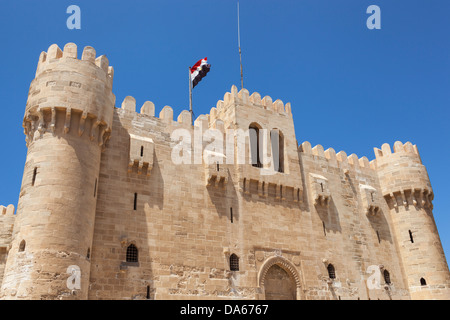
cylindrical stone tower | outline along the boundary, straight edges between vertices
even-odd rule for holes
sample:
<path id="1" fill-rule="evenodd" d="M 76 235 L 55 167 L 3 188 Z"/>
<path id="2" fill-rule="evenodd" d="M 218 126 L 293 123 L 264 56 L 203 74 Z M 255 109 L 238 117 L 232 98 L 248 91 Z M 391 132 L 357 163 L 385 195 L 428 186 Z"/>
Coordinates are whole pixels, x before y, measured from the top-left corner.
<path id="1" fill-rule="evenodd" d="M 90 269 L 90 255 L 93 236 L 97 197 L 97 185 L 102 151 L 111 131 L 115 98 L 112 92 L 113 70 L 105 56 L 96 57 L 95 50 L 91 47 L 84 48 L 81 59 L 77 59 L 77 46 L 69 42 L 62 52 L 56 44 L 40 55 L 35 79 L 31 83 L 23 124 L 28 150 L 12 240 L 8 255 L 0 297 L 4 299 L 87 299 Z"/>
<path id="2" fill-rule="evenodd" d="M 376 162 L 378 173 L 383 194 L 389 206 L 392 223 L 400 254 L 404 272 L 412 299 L 450 299 L 450 274 L 432 211 L 433 193 L 426 168 L 422 163 L 416 146 L 407 141 L 404 145 L 398 141 L 394 145 L 394 153 L 388 144 L 384 144 L 381 150 L 375 148 Z"/>

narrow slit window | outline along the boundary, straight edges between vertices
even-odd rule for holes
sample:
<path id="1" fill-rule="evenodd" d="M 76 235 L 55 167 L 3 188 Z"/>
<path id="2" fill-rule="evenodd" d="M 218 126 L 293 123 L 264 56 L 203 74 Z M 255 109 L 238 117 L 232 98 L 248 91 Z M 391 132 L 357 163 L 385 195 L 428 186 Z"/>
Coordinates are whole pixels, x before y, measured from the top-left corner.
<path id="1" fill-rule="evenodd" d="M 134 193 L 134 210 L 137 210 L 137 193 Z"/>
<path id="2" fill-rule="evenodd" d="M 408 230 L 411 243 L 414 243 L 414 240 L 413 235 L 411 230 Z"/>
<path id="3" fill-rule="evenodd" d="M 230 222 L 233 223 L 233 210 L 231 206 L 230 209 Z"/>
<path id="4" fill-rule="evenodd" d="M 96 177 L 95 181 L 94 190 L 94 199 L 96 196 L 97 190 L 97 186 L 98 180 Z"/>
<path id="5" fill-rule="evenodd" d="M 322 221 L 323 230 L 324 234 L 325 237 L 326 235 L 326 231 L 325 222 Z"/>
<path id="6" fill-rule="evenodd" d="M 19 252 L 21 252 L 25 251 L 26 244 L 25 240 L 22 240 L 20 243 L 19 248 Z"/>
<path id="7" fill-rule="evenodd" d="M 220 167 L 219 166 L 219 162 L 216 162 L 216 170 L 219 171 Z"/>
<path id="8" fill-rule="evenodd" d="M 150 286 L 147 286 L 146 299 L 149 300 L 150 298 Z"/>
<path id="9" fill-rule="evenodd" d="M 33 173 L 32 182 L 32 186 L 36 185 L 35 184 L 37 173 L 37 167 L 35 167 Z"/>
<path id="10" fill-rule="evenodd" d="M 383 273 L 384 279 L 386 284 L 391 284 L 390 275 L 390 273 L 386 270 L 384 270 Z"/>
<path id="11" fill-rule="evenodd" d="M 141 146 L 140 156 L 143 157 L 144 151 L 144 146 Z"/>
<path id="12" fill-rule="evenodd" d="M 329 276 L 330 279 L 334 279 L 336 278 L 335 269 L 333 265 L 332 264 L 328 264 L 327 268 Z"/>
<path id="13" fill-rule="evenodd" d="M 87 251 L 86 257 L 89 261 L 90 257 L 90 248 L 88 248 Z"/>
<path id="14" fill-rule="evenodd" d="M 324 190 L 323 183 L 320 183 L 322 193 Z"/>
<path id="15" fill-rule="evenodd" d="M 239 259 L 237 255 L 236 254 L 232 254 L 230 257 L 230 270 L 233 271 L 239 271 Z"/>

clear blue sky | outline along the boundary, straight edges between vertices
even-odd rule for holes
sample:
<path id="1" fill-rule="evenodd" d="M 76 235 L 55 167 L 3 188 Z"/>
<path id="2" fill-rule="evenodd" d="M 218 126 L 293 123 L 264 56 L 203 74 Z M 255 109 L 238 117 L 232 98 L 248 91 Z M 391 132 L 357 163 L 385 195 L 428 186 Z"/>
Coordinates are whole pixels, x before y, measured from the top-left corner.
<path id="1" fill-rule="evenodd" d="M 423 161 L 427 168 L 435 194 L 434 213 L 446 255 L 450 259 L 449 115 L 450 97 L 450 1 L 446 0 L 326 0 L 241 0 L 241 38 L 244 67 L 244 85 L 250 91 L 292 103 L 298 142 L 310 141 L 313 146 L 317 144 L 373 159 L 373 147 L 379 147 L 386 142 L 392 146 L 396 140 L 417 144 Z M 188 109 L 188 67 L 206 55 L 212 66 L 211 73 L 194 89 L 194 110 L 196 115 L 207 113 L 234 83 L 239 87 L 240 79 L 237 34 L 236 0 L 87 1 L 43 0 L 38 1 L 0 0 L 0 94 L 2 109 L 0 132 L 0 204 L 17 204 L 26 154 L 25 137 L 21 126 L 30 82 L 34 76 L 39 55 L 55 42 L 62 48 L 68 42 L 77 43 L 80 52 L 85 45 L 94 46 L 98 55 L 106 54 L 115 69 L 114 90 L 119 108 L 125 96 L 130 95 L 136 97 L 138 108 L 147 100 L 155 102 L 157 115 L 164 105 L 173 106 L 175 118 L 184 109 Z M 71 3 L 81 7 L 81 30 L 70 30 L 66 28 L 67 8 Z M 368 30 L 366 8 L 373 3 L 381 8 L 381 30 Z"/>

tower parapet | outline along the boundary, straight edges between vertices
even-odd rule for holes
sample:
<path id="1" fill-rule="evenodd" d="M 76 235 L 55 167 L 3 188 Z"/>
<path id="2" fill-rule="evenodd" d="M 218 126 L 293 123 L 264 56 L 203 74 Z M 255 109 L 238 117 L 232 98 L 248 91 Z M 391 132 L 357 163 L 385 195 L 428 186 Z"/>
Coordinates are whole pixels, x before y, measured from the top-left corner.
<path id="1" fill-rule="evenodd" d="M 77 46 L 69 42 L 62 50 L 55 44 L 40 55 L 35 79 L 31 83 L 23 123 L 28 150 L 15 222 L 0 294 L 1 299 L 87 299 L 90 270 L 90 254 L 92 246 L 101 155 L 111 131 L 114 109 L 115 97 L 112 92 L 113 70 L 105 56 L 96 57 L 95 49 L 85 46 L 81 59 L 77 59 Z"/>
<path id="2" fill-rule="evenodd" d="M 84 48 L 81 59 L 77 59 L 77 46 L 72 43 L 67 43 L 62 51 L 56 44 L 51 45 L 48 50 L 40 55 L 35 79 L 31 83 L 25 112 L 23 125 L 25 130 L 27 145 L 35 138 L 35 128 L 41 133 L 47 131 L 54 132 L 59 126 L 65 134 L 72 130 L 80 136 L 84 134 L 92 140 L 104 145 L 111 131 L 115 98 L 112 89 L 114 71 L 105 55 L 96 58 L 96 52 L 94 48 L 88 46 Z"/>
<path id="3" fill-rule="evenodd" d="M 409 142 L 404 143 L 396 141 L 393 152 L 388 144 L 383 144 L 382 149 L 374 148 L 376 159 L 375 163 L 383 195 L 389 207 L 393 225 L 393 229 L 396 236 L 405 274 L 407 279 L 412 299 L 450 299 L 450 274 L 432 212 L 433 193 L 427 171 L 421 160 L 417 147 Z"/>

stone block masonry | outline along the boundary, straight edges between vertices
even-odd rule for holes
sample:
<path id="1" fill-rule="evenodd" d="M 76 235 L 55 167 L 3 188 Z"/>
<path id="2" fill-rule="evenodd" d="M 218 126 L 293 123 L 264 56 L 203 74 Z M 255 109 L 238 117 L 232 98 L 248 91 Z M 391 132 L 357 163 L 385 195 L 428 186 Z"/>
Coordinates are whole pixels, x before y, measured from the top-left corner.
<path id="1" fill-rule="evenodd" d="M 387 144 L 375 149 L 375 160 L 317 146 L 312 147 L 309 142 L 297 143 L 291 104 L 232 87 L 208 114 L 199 115 L 194 122 L 186 109 L 175 118 L 171 106 L 164 106 L 158 114 L 153 103 L 147 100 L 137 112 L 135 99 L 128 95 L 117 109 L 112 88 L 114 72 L 105 55 L 97 57 L 93 47 L 85 47 L 79 60 L 77 46 L 69 42 L 62 51 L 56 44 L 40 55 L 35 79 L 31 84 L 23 122 L 28 149 L 17 213 L 13 215 L 14 208 L 0 207 L 0 298 L 5 299 L 302 299 L 310 300 L 381 299 L 450 299 L 450 275 L 432 213 L 433 190 L 416 146 L 395 142 L 393 153 Z M 233 152 L 209 152 L 227 159 L 220 163 L 174 163 L 172 152 L 179 141 L 174 141 L 173 132 L 181 128 L 192 136 L 210 129 L 216 129 Z M 195 144 L 191 140 L 192 157 L 206 154 L 206 143 Z M 243 139 L 225 134 L 228 130 L 247 132 Z M 266 162 L 257 155 L 267 155 L 273 160 Z"/>

